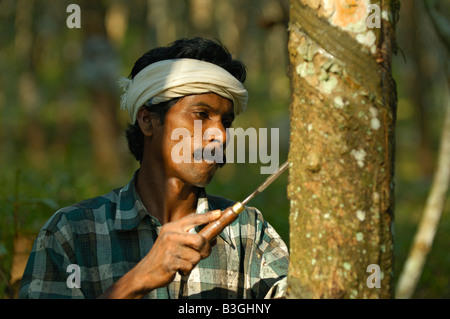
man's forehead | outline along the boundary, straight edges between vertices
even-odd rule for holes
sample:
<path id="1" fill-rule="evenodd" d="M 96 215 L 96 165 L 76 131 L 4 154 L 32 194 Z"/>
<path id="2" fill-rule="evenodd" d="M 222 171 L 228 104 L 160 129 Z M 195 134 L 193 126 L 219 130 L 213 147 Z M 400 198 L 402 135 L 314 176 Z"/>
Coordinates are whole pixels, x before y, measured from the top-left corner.
<path id="1" fill-rule="evenodd" d="M 210 110 L 215 113 L 229 114 L 234 116 L 233 103 L 232 101 L 219 95 L 215 93 L 204 93 L 202 94 L 197 94 L 189 95 L 185 96 L 179 100 L 177 104 L 181 107 L 191 108 L 200 106 Z"/>

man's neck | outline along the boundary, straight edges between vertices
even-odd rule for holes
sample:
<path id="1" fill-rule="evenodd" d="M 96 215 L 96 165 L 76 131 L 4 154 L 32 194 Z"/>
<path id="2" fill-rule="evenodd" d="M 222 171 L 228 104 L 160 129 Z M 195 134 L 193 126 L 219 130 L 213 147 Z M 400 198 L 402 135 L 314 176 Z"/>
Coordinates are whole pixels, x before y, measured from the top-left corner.
<path id="1" fill-rule="evenodd" d="M 156 218 L 163 224 L 180 219 L 188 214 L 195 212 L 197 205 L 199 190 L 198 186 L 188 185 L 178 178 L 166 176 L 164 170 L 160 169 L 154 169 L 149 165 L 142 165 L 137 175 L 136 186 L 137 191 L 148 213 Z"/>

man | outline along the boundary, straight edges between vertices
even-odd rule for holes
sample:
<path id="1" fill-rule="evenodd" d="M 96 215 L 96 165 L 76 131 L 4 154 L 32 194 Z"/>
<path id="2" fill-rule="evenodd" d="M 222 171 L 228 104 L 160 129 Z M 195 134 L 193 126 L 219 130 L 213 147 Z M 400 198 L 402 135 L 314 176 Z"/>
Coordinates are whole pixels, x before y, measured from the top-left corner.
<path id="1" fill-rule="evenodd" d="M 258 298 L 283 296 L 288 266 L 288 253 L 286 245 L 257 209 L 249 207 L 211 243 L 197 233 L 202 226 L 219 218 L 222 210 L 234 204 L 232 201 L 206 194 L 204 188 L 211 180 L 216 170 L 224 163 L 199 158 L 198 154 L 222 152 L 226 144 L 226 131 L 236 116 L 246 108 L 247 93 L 242 84 L 247 76 L 244 65 L 233 58 L 221 44 L 200 38 L 178 40 L 169 46 L 150 50 L 137 61 L 128 79 L 122 81 L 125 91 L 121 102 L 122 108 L 127 109 L 132 122 L 126 132 L 130 150 L 141 165 L 129 184 L 105 195 L 64 208 L 55 213 L 43 227 L 36 240 L 23 277 L 19 297 L 26 298 Z M 172 133 L 181 127 L 194 136 L 195 123 L 200 123 L 203 137 L 199 145 L 192 141 L 192 152 L 181 161 L 173 150 L 179 140 Z M 70 277 L 72 269 L 78 269 L 79 280 Z"/>

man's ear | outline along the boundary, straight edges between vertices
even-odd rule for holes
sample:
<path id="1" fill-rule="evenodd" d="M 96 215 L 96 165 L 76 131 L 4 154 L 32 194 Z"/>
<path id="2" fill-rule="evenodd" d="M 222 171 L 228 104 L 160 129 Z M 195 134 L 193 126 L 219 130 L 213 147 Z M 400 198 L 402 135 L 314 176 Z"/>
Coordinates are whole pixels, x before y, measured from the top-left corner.
<path id="1" fill-rule="evenodd" d="M 144 136 L 150 137 L 154 135 L 156 126 L 158 121 L 157 116 L 155 113 L 148 111 L 145 107 L 141 107 L 138 111 L 136 118 L 136 120 L 138 123 Z"/>

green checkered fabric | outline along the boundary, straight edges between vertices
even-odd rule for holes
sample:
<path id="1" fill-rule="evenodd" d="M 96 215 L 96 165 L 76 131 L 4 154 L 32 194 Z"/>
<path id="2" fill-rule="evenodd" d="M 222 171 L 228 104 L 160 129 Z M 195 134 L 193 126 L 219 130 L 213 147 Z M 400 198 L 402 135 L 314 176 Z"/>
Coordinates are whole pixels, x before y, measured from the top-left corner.
<path id="1" fill-rule="evenodd" d="M 135 189 L 136 172 L 130 183 L 105 195 L 84 201 L 57 211 L 42 228 L 35 242 L 24 273 L 19 294 L 19 298 L 96 298 L 132 268 L 149 252 L 162 227 L 158 220 L 147 212 Z M 237 220 L 227 227 L 217 238 L 217 243 L 213 246 L 210 256 L 200 261 L 188 277 L 177 274 L 173 282 L 166 287 L 155 289 L 144 297 L 169 299 L 178 298 L 259 298 L 284 296 L 286 286 L 286 279 L 289 260 L 288 250 L 284 242 L 256 208 L 246 207 Z M 236 203 L 220 197 L 208 195 L 203 191 L 198 200 L 197 213 L 204 213 L 210 210 L 224 209 Z M 67 267 L 73 263 L 80 267 L 80 288 L 66 284 L 72 273 Z"/>

